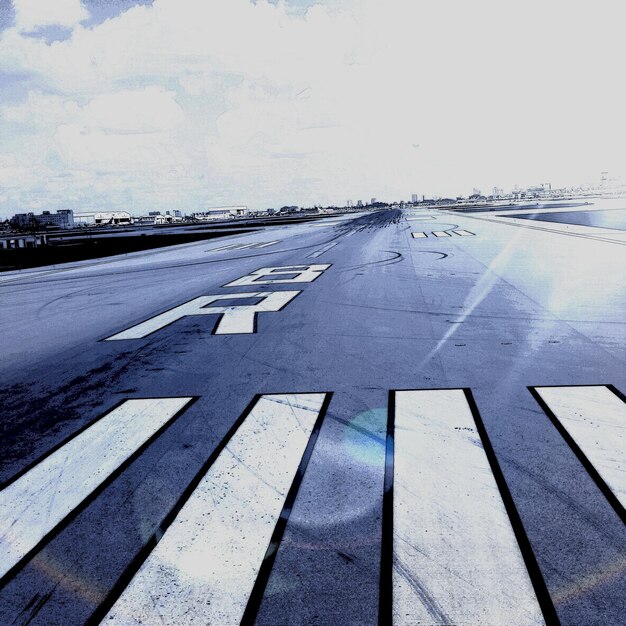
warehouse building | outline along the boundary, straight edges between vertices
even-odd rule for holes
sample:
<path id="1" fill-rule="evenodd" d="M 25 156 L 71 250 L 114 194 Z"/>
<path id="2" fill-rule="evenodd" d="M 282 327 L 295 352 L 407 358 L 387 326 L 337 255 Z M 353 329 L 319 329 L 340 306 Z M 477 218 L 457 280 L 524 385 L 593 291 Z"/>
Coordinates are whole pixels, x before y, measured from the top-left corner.
<path id="1" fill-rule="evenodd" d="M 225 207 L 212 207 L 205 210 L 205 211 L 193 213 L 192 217 L 197 220 L 202 221 L 207 221 L 229 219 L 239 217 L 243 217 L 248 214 L 248 210 L 247 206 L 227 206 Z"/>
<path id="2" fill-rule="evenodd" d="M 130 213 L 123 211 L 110 211 L 106 212 L 78 212 L 74 214 L 75 223 L 78 225 L 129 225 L 133 223 L 133 219 Z"/>

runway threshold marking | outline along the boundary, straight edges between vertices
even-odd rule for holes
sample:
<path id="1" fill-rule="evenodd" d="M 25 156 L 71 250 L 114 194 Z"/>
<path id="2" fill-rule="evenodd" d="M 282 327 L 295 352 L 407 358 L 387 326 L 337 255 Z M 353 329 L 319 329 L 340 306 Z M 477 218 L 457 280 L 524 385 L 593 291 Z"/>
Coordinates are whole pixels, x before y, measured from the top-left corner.
<path id="1" fill-rule="evenodd" d="M 458 229 L 460 230 L 442 231 L 432 231 L 431 234 L 436 237 L 450 237 L 454 234 L 460 236 L 474 236 L 475 233 L 466 230 Z M 427 238 L 428 236 L 427 232 L 421 232 L 417 231 L 411 233 L 413 238 Z"/>
<path id="2" fill-rule="evenodd" d="M 336 242 L 331 242 L 318 250 L 307 256 L 309 257 L 306 258 L 316 258 L 320 256 L 334 247 L 339 244 Z"/>
<path id="3" fill-rule="evenodd" d="M 279 292 L 264 292 L 228 293 L 201 296 L 111 336 L 104 341 L 141 339 L 185 317 L 201 315 L 221 315 L 213 331 L 215 335 L 228 334 L 250 334 L 256 331 L 256 317 L 258 313 L 276 312 L 282 309 L 301 292 L 297 291 L 283 291 Z M 239 300 L 260 299 L 257 303 L 249 304 L 218 306 L 208 306 L 221 300 Z"/>
<path id="4" fill-rule="evenodd" d="M 264 590 L 264 582 L 259 583 L 257 576 L 267 562 L 271 566 L 291 507 L 322 421 L 327 393 L 302 394 L 262 395 L 224 446 L 219 455 L 201 477 L 161 539 L 110 609 L 102 623 L 126 625 L 136 624 L 239 624 L 246 613 L 251 624 Z"/>
<path id="5" fill-rule="evenodd" d="M 546 623 L 542 611 L 550 613 L 554 611 L 537 567 L 532 580 L 527 567 L 536 567 L 533 555 L 477 413 L 469 392 L 461 389 L 395 391 L 390 399 L 383 513 L 383 540 L 381 574 L 380 624 L 476 624 L 498 626 L 503 624 L 534 625 Z M 548 607 L 539 604 L 539 594 Z"/>
<path id="6" fill-rule="evenodd" d="M 191 397 L 129 399 L 100 418 L 47 456 L 0 491 L 0 581 L 45 539 L 51 532 L 131 458 L 192 401 Z"/>
<path id="7" fill-rule="evenodd" d="M 622 520 L 626 522 L 626 401 L 610 386 L 553 386 L 551 387 L 530 387 L 531 392 L 607 498 Z"/>

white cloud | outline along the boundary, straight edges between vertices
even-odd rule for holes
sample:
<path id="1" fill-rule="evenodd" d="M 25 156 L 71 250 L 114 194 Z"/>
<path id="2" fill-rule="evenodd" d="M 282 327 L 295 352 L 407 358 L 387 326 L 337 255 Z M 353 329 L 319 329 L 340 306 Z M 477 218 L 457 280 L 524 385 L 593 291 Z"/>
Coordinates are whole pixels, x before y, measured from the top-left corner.
<path id="1" fill-rule="evenodd" d="M 81 113 L 81 117 L 86 125 L 107 132 L 134 133 L 144 133 L 169 131 L 174 129 L 181 124 L 184 119 L 184 112 L 175 100 L 176 93 L 172 91 L 167 91 L 155 86 L 150 86 L 139 90 L 125 90 L 110 94 L 100 95 L 90 100 Z"/>
<path id="2" fill-rule="evenodd" d="M 13 0 L 16 27 L 21 31 L 32 31 L 37 28 L 55 25 L 66 27 L 72 27 L 88 17 L 88 13 L 79 0 Z"/>
<path id="3" fill-rule="evenodd" d="M 559 0 L 548 3 L 529 0 L 520 6 L 487 0 L 440 2 L 363 0 L 342 3 L 341 10 L 315 4 L 303 16 L 290 13 L 289 6 L 243 0 L 156 0 L 152 6 L 138 6 L 91 29 L 79 25 L 83 9 L 79 2 L 22 2 L 21 6 L 54 5 L 56 13 L 24 18 L 0 37 L 0 70 L 26 75 L 32 86 L 25 100 L 0 107 L 4 152 L 16 172 L 4 211 L 42 199 L 63 206 L 63 185 L 85 206 L 120 203 L 137 212 L 171 203 L 190 210 L 212 203 L 246 203 L 252 206 L 338 202 L 373 196 L 392 199 L 419 193 L 451 194 L 484 187 L 543 182 L 566 183 L 624 167 L 626 128 L 622 120 L 626 103 L 620 80 L 626 45 L 620 31 L 620 4 L 608 1 L 585 6 Z M 25 28 L 55 23 L 73 26 L 72 38 L 51 44 L 20 34 Z"/>

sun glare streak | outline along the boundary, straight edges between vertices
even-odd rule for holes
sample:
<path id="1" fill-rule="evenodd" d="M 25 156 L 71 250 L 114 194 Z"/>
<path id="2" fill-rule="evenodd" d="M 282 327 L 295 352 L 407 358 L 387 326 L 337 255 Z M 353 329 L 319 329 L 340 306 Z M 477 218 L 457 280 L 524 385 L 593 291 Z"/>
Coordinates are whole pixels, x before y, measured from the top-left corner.
<path id="1" fill-rule="evenodd" d="M 478 281 L 471 289 L 464 300 L 463 307 L 464 311 L 461 316 L 458 322 L 464 322 L 484 300 L 489 294 L 496 283 L 500 278 L 497 270 L 505 266 L 509 261 L 512 254 L 517 247 L 518 240 L 526 234 L 520 230 L 510 240 L 507 244 L 490 263 L 483 273 Z M 461 323 L 452 325 L 435 346 L 425 357 L 418 366 L 421 370 L 430 360 L 434 358 L 445 344 L 454 336 Z"/>
<path id="2" fill-rule="evenodd" d="M 614 578 L 626 572 L 626 558 L 622 557 L 612 563 L 597 571 L 592 572 L 581 579 L 569 585 L 558 590 L 552 594 L 552 598 L 555 604 L 562 604 L 570 601 L 583 594 L 591 591 L 595 588 L 601 585 L 609 582 Z"/>

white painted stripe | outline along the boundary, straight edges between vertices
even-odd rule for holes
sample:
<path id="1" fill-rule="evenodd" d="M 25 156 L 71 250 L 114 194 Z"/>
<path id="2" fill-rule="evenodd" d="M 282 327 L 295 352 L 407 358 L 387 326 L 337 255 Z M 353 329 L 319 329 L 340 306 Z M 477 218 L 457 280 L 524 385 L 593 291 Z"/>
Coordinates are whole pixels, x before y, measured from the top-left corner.
<path id="1" fill-rule="evenodd" d="M 608 388 L 603 386 L 578 386 L 576 387 L 535 387 L 536 391 L 593 466 L 623 507 L 626 507 L 626 404 Z"/>
<path id="2" fill-rule="evenodd" d="M 222 251 L 231 250 L 229 251 L 262 248 L 268 247 L 274 245 L 279 242 L 277 239 L 276 241 L 255 243 L 257 242 L 246 243 L 232 244 L 218 248 L 213 249 L 212 251 Z"/>
<path id="3" fill-rule="evenodd" d="M 351 236 L 355 234 L 356 230 L 350 230 L 343 236 L 347 237 Z"/>
<path id="4" fill-rule="evenodd" d="M 412 235 L 413 238 L 423 238 L 427 237 L 427 234 L 424 232 L 413 232 Z"/>
<path id="5" fill-rule="evenodd" d="M 107 341 L 138 339 L 145 337 L 187 316 L 206 315 L 220 315 L 221 317 L 215 329 L 214 334 L 250 334 L 255 332 L 256 314 L 279 311 L 301 292 L 300 291 L 267 292 L 251 292 L 231 294 L 226 293 L 201 296 L 129 328 L 105 339 Z M 260 299 L 259 303 L 253 304 L 218 306 L 208 306 L 213 303 L 222 300 L 249 300 Z"/>
<path id="6" fill-rule="evenodd" d="M 449 237 L 451 236 L 450 232 L 446 231 L 433 231 L 432 234 L 436 237 Z"/>
<path id="7" fill-rule="evenodd" d="M 261 268 L 250 273 L 225 285 L 225 287 L 245 286 L 263 284 L 288 284 L 306 282 L 312 282 L 331 266 L 330 264 L 314 264 L 312 265 L 302 265 Z M 291 276 L 288 278 L 281 278 L 281 276 Z"/>
<path id="8" fill-rule="evenodd" d="M 261 398 L 203 478 L 172 524 L 102 622 L 127 626 L 134 624 L 163 624 L 179 626 L 190 624 L 239 624 L 286 497 L 324 400 L 325 394 L 292 394 L 288 395 L 266 395 Z"/>
<path id="9" fill-rule="evenodd" d="M 460 236 L 471 236 L 475 235 L 475 233 L 465 230 L 454 230 L 453 233 Z"/>
<path id="10" fill-rule="evenodd" d="M 313 253 L 307 256 L 309 257 L 306 258 L 316 258 L 320 256 L 329 250 L 337 245 L 337 242 L 332 242 Z"/>
<path id="11" fill-rule="evenodd" d="M 0 492 L 0 576 L 4 575 L 14 566 L 142 445 L 156 432 L 192 400 L 188 397 L 172 398 L 131 399 L 124 402 L 43 460 Z"/>
<path id="12" fill-rule="evenodd" d="M 393 622 L 395 626 L 407 624 L 535 625 L 544 623 L 540 607 L 464 393 L 459 389 L 396 392 L 393 505 Z"/>

